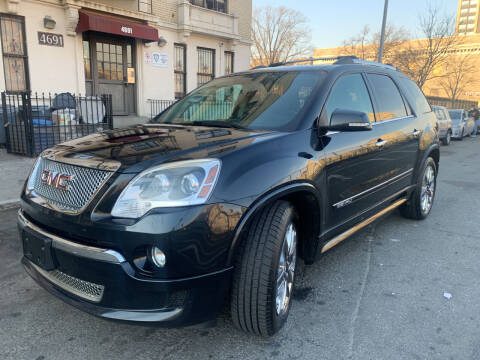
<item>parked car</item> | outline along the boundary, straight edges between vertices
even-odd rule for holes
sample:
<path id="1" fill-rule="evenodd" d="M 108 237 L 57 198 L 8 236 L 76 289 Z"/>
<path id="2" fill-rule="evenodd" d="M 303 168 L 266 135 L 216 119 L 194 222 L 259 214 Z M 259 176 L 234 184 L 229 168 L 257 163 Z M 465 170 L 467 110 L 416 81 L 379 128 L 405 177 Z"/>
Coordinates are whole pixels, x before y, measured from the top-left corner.
<path id="1" fill-rule="evenodd" d="M 247 332 L 264 336 L 275 334 L 288 318 L 299 258 L 308 264 L 360 229 L 397 208 L 408 218 L 422 220 L 428 216 L 433 206 L 440 154 L 435 116 L 421 91 L 414 82 L 391 66 L 361 61 L 352 57 L 342 57 L 333 65 L 311 66 L 275 66 L 257 69 L 213 80 L 197 89 L 165 111 L 152 123 L 90 135 L 46 150 L 38 159 L 22 192 L 19 225 L 24 252 L 23 263 L 27 272 L 44 288 L 70 304 L 102 318 L 156 324 L 171 327 L 207 322 L 215 318 L 228 300 L 234 324 Z M 231 110 L 218 109 L 221 102 Z"/>
<path id="2" fill-rule="evenodd" d="M 449 113 L 445 107 L 441 106 L 431 106 L 437 117 L 439 132 L 439 137 L 443 144 L 447 146 L 451 143 L 452 129 L 452 121 Z"/>
<path id="3" fill-rule="evenodd" d="M 468 116 L 468 112 L 466 110 L 458 109 L 448 111 L 450 115 L 452 122 L 452 137 L 459 140 L 463 140 L 464 136 L 469 136 L 473 133 L 474 127 L 474 120 Z"/>

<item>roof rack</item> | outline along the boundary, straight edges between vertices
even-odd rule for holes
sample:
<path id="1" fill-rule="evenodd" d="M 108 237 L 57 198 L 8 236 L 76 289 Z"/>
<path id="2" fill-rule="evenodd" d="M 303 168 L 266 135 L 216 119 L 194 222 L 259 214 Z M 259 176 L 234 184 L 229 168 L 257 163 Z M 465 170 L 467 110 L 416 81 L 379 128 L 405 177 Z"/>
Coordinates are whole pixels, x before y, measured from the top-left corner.
<path id="1" fill-rule="evenodd" d="M 284 62 L 271 63 L 268 67 L 276 67 L 290 65 L 298 63 L 310 62 L 319 61 L 336 61 L 332 64 L 336 65 L 351 64 L 365 65 L 376 66 L 386 68 L 391 70 L 398 71 L 398 69 L 390 64 L 386 64 L 365 60 L 360 59 L 355 56 L 335 56 L 337 57 L 315 58 L 303 59 L 299 60 L 295 60 Z M 263 68 L 266 66 L 259 66 L 253 69 Z"/>

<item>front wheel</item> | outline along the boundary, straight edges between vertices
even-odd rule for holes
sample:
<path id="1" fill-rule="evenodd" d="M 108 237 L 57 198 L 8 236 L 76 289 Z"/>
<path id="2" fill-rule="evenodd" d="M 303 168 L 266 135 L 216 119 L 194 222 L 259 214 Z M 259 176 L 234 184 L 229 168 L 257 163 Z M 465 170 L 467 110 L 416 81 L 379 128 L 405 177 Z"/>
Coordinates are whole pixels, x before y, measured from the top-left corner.
<path id="1" fill-rule="evenodd" d="M 264 209 L 256 216 L 243 240 L 236 258 L 231 295 L 231 315 L 235 326 L 246 332 L 264 336 L 271 336 L 278 332 L 286 321 L 289 313 L 294 284 L 297 259 L 298 230 L 296 216 L 293 206 L 287 201 L 277 201 Z"/>
<path id="2" fill-rule="evenodd" d="M 451 140 L 451 134 L 450 129 L 448 132 L 447 130 L 447 133 L 446 137 L 442 139 L 442 144 L 446 146 L 448 146 L 450 144 Z"/>
<path id="3" fill-rule="evenodd" d="M 429 157 L 426 161 L 423 169 L 417 182 L 417 185 L 408 202 L 403 205 L 400 209 L 403 216 L 411 219 L 422 220 L 426 218 L 430 213 L 433 205 L 436 189 L 437 167 L 433 158 Z"/>

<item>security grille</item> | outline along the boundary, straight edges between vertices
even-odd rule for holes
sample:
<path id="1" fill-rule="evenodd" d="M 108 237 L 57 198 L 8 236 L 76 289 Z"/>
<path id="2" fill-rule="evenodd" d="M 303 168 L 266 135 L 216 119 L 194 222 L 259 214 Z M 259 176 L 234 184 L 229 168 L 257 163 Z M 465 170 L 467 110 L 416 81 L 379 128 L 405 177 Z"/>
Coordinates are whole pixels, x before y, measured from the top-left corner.
<path id="1" fill-rule="evenodd" d="M 40 196 L 50 204 L 62 211 L 77 213 L 81 211 L 88 203 L 97 191 L 109 178 L 114 172 L 83 167 L 54 161 L 42 158 L 40 158 L 37 163 L 35 170 L 32 174 L 33 180 L 33 189 L 36 195 Z M 71 182 L 68 190 L 49 185 L 41 181 L 41 176 L 44 170 L 48 170 L 54 173 L 74 176 Z"/>
<path id="2" fill-rule="evenodd" d="M 103 297 L 105 286 L 85 281 L 69 275 L 58 270 L 46 271 L 35 265 L 33 265 L 37 271 L 38 271 L 45 277 L 50 281 L 59 287 L 77 296 L 90 301 L 99 303 Z"/>

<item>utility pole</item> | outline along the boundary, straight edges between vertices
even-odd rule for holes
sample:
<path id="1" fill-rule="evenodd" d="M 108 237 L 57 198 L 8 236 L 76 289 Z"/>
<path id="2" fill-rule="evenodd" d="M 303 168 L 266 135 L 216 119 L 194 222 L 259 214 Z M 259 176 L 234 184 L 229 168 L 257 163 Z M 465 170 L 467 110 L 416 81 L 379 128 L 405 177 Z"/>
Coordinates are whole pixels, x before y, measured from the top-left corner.
<path id="1" fill-rule="evenodd" d="M 378 59 L 377 59 L 379 63 L 382 63 L 384 45 L 385 37 L 386 26 L 388 11 L 388 0 L 385 0 L 384 9 L 383 19 L 381 33 L 379 49 L 378 54 Z"/>

